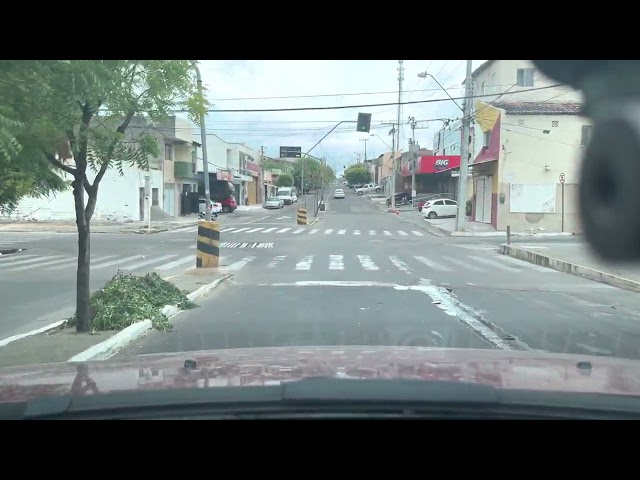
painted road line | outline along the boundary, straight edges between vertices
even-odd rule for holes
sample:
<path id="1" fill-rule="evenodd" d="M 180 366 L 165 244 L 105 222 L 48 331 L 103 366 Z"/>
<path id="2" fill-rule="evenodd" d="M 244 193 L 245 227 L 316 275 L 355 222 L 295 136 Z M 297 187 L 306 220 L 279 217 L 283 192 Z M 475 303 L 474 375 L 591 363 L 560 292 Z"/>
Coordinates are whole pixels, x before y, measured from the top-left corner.
<path id="1" fill-rule="evenodd" d="M 12 254 L 0 257 L 0 267 L 3 270 L 12 265 L 21 265 L 40 261 L 44 258 L 56 258 L 60 255 L 56 255 L 52 257 L 45 257 L 30 255 Z"/>
<path id="2" fill-rule="evenodd" d="M 398 233 L 402 236 L 408 236 L 408 234 L 406 232 L 402 231 L 398 231 Z"/>
<path id="3" fill-rule="evenodd" d="M 356 230 L 352 233 L 355 235 L 359 235 L 361 234 L 360 230 Z"/>
<path id="4" fill-rule="evenodd" d="M 311 256 L 306 256 L 296 264 L 295 270 L 299 270 L 304 271 L 310 270 L 313 260 L 313 255 L 309 255 Z"/>
<path id="5" fill-rule="evenodd" d="M 410 271 L 407 265 L 397 257 L 395 256 L 390 256 L 389 258 L 393 265 L 401 271 L 409 273 Z"/>
<path id="6" fill-rule="evenodd" d="M 226 267 L 227 271 L 228 270 L 236 271 L 239 270 L 252 261 L 255 257 L 251 256 L 249 257 L 245 257 L 240 261 L 234 263 Z"/>
<path id="7" fill-rule="evenodd" d="M 345 229 L 341 229 L 336 233 L 339 235 L 343 235 L 347 232 L 346 231 Z"/>
<path id="8" fill-rule="evenodd" d="M 116 260 L 112 260 L 105 262 L 101 262 L 91 266 L 91 270 L 96 270 L 105 268 L 117 265 L 122 265 L 126 263 L 134 260 L 138 260 L 142 258 L 142 255 L 136 254 L 138 255 L 133 255 L 128 257 L 115 259 Z"/>
<path id="9" fill-rule="evenodd" d="M 374 236 L 376 235 L 376 231 L 374 230 L 369 230 L 369 232 L 368 232 L 370 236 Z"/>
<path id="10" fill-rule="evenodd" d="M 385 230 L 384 233 L 384 235 L 389 236 L 393 235 L 391 233 L 391 232 Z"/>
<path id="11" fill-rule="evenodd" d="M 374 271 L 379 270 L 378 266 L 374 263 L 370 256 L 366 255 L 357 255 L 357 257 L 361 264 L 364 269 L 370 271 Z"/>
<path id="12" fill-rule="evenodd" d="M 156 263 L 162 262 L 170 259 L 176 256 L 175 254 L 169 254 L 158 257 L 149 259 L 139 262 L 126 266 L 125 270 L 134 270 L 151 264 Z"/>
<path id="13" fill-rule="evenodd" d="M 320 231 L 318 230 L 320 229 L 313 229 L 309 232 L 310 236 L 311 234 L 315 234 Z"/>
<path id="14" fill-rule="evenodd" d="M 414 258 L 421 262 L 430 268 L 441 271 L 452 271 L 450 268 L 443 266 L 431 261 L 425 257 L 423 256 L 415 256 Z"/>
<path id="15" fill-rule="evenodd" d="M 305 228 L 299 228 L 293 232 L 291 233 L 295 234 L 299 234 L 306 230 Z"/>
<path id="16" fill-rule="evenodd" d="M 280 230 L 279 230 L 275 233 L 279 234 L 284 233 L 292 229 L 290 228 L 292 227 L 287 227 L 289 228 L 284 228 Z"/>
<path id="17" fill-rule="evenodd" d="M 20 267 L 6 269 L 6 271 L 13 272 L 24 271 L 33 268 L 37 267 L 39 268 L 43 266 L 51 265 L 66 262 L 72 261 L 75 259 L 72 257 L 68 257 L 64 258 L 59 258 L 55 260 L 51 260 L 34 265 L 32 263 L 31 265 L 19 266 Z M 53 258 L 52 256 L 47 258 Z"/>
<path id="18" fill-rule="evenodd" d="M 161 266 L 155 267 L 155 270 L 159 270 L 164 271 L 172 269 L 190 262 L 195 266 L 196 260 L 196 254 L 190 255 Z"/>
<path id="19" fill-rule="evenodd" d="M 412 231 L 413 234 L 417 236 L 424 236 L 423 233 L 422 233 L 418 231 Z"/>
<path id="20" fill-rule="evenodd" d="M 286 256 L 276 256 L 267 266 L 267 268 L 273 268 L 277 266 L 286 259 Z"/>
<path id="21" fill-rule="evenodd" d="M 272 232 L 278 229 L 276 227 L 272 227 L 267 229 L 260 233 L 267 233 Z"/>
<path id="22" fill-rule="evenodd" d="M 343 255 L 330 255 L 330 260 L 329 269 L 332 270 L 344 270 Z"/>
<path id="23" fill-rule="evenodd" d="M 238 229 L 233 233 L 238 233 L 243 232 L 251 229 L 249 228 L 251 227 L 245 227 Z"/>
<path id="24" fill-rule="evenodd" d="M 475 266 L 464 260 L 454 258 L 446 256 L 442 256 L 441 258 L 455 265 L 459 266 L 462 271 L 467 270 L 478 272 L 482 272 L 483 269 Z"/>
<path id="25" fill-rule="evenodd" d="M 260 231 L 264 229 L 264 227 L 260 227 L 252 229 L 251 229 L 246 232 L 247 233 L 252 233 Z"/>
<path id="26" fill-rule="evenodd" d="M 325 230 L 324 234 L 331 234 L 333 231 L 333 229 L 329 229 Z"/>
<path id="27" fill-rule="evenodd" d="M 504 265 L 494 260 L 482 257 L 474 257 L 468 256 L 466 257 L 478 262 L 503 270 L 513 272 L 519 272 L 522 270 L 506 265 Z"/>
<path id="28" fill-rule="evenodd" d="M 69 259 L 69 262 L 71 265 L 65 265 L 65 264 L 50 266 L 43 269 L 49 271 L 66 269 L 73 265 L 77 264 L 77 258 L 75 259 Z M 107 256 L 101 256 L 91 260 L 91 267 L 95 263 L 97 263 L 113 258 L 117 257 L 117 255 L 109 255 Z"/>

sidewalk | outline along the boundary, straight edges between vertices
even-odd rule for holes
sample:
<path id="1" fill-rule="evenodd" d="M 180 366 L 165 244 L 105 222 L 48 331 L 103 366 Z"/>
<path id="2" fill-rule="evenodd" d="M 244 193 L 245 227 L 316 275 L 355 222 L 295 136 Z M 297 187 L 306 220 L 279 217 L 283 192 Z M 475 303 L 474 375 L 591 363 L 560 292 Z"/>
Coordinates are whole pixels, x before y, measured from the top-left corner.
<path id="1" fill-rule="evenodd" d="M 61 328 L 66 319 L 62 319 L 54 323 L 29 333 L 8 338 L 0 341 L 0 367 L 31 365 L 72 361 L 104 360 L 112 356 L 122 348 L 141 337 L 152 328 L 149 320 L 135 323 L 120 331 L 107 331 L 79 334 L 74 328 Z M 192 301 L 207 294 L 229 278 L 231 274 L 221 269 L 194 269 L 170 279 L 178 288 L 191 292 L 188 296 Z M 180 311 L 174 306 L 165 306 L 163 311 L 170 318 Z"/>
<path id="2" fill-rule="evenodd" d="M 617 287 L 636 292 L 640 292 L 640 267 L 628 264 L 618 264 L 602 261 L 593 254 L 587 244 L 580 242 L 564 242 L 560 243 L 536 243 L 532 245 L 513 245 L 501 244 L 500 253 L 535 264 Z"/>
<path id="3" fill-rule="evenodd" d="M 198 220 L 197 214 L 191 216 L 179 217 L 172 221 L 152 221 L 150 230 L 147 222 L 122 222 L 99 220 L 101 219 L 92 220 L 90 225 L 92 233 L 155 233 L 185 226 L 185 225 L 196 224 Z M 5 232 L 42 232 L 65 233 L 74 233 L 78 231 L 75 222 L 69 221 L 0 221 L 0 233 Z"/>

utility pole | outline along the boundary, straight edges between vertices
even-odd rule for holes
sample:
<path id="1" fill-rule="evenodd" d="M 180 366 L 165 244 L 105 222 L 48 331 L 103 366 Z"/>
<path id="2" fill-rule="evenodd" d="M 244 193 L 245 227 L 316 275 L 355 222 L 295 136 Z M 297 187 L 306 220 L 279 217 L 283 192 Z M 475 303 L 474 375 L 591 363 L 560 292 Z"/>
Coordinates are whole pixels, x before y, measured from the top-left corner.
<path id="1" fill-rule="evenodd" d="M 400 130 L 402 110 L 402 83 L 404 79 L 404 75 L 403 60 L 399 60 L 398 73 L 398 102 L 397 121 L 395 126 L 394 124 L 394 130 L 397 126 L 397 137 L 397 143 L 394 135 L 392 146 L 392 169 L 393 175 L 392 179 L 391 200 L 391 206 L 393 212 L 396 208 L 395 202 L 396 168 L 396 161 L 395 154 L 396 144 L 398 149 L 400 149 Z"/>
<path id="2" fill-rule="evenodd" d="M 415 174 L 417 159 L 417 153 L 413 153 L 412 157 L 412 166 L 411 185 L 412 205 L 417 195 L 416 188 L 416 181 Z M 409 117 L 409 123 L 412 131 L 412 135 L 411 144 L 415 146 L 415 130 L 417 122 L 416 123 L 415 117 Z"/>
<path id="3" fill-rule="evenodd" d="M 466 192 L 469 161 L 470 126 L 471 120 L 470 111 L 471 113 L 472 79 L 472 60 L 467 60 L 466 70 L 465 91 L 465 97 L 463 107 L 463 117 L 462 122 L 463 130 L 461 148 L 461 156 L 460 171 L 458 193 L 456 223 L 456 230 L 461 231 L 464 226 L 466 215 Z"/>
<path id="4" fill-rule="evenodd" d="M 260 162 L 262 175 L 262 180 L 261 178 L 262 184 L 261 195 L 263 198 L 263 203 L 265 203 L 267 199 L 268 196 L 266 192 L 268 189 L 265 179 L 264 159 L 264 155 L 265 147 L 261 146 Z"/>
<path id="5" fill-rule="evenodd" d="M 208 165 L 206 128 L 205 113 L 200 118 L 201 141 L 202 147 L 203 169 L 205 196 L 205 220 L 210 221 L 211 219 L 211 204 L 210 191 L 209 172 Z M 200 96 L 203 97 L 203 89 L 201 75 L 199 68 L 196 61 L 193 63 L 196 73 L 198 91 Z"/>
<path id="6" fill-rule="evenodd" d="M 366 163 L 367 157 L 367 141 L 370 139 L 366 138 L 368 139 L 361 139 L 359 140 L 364 142 L 364 160 Z"/>

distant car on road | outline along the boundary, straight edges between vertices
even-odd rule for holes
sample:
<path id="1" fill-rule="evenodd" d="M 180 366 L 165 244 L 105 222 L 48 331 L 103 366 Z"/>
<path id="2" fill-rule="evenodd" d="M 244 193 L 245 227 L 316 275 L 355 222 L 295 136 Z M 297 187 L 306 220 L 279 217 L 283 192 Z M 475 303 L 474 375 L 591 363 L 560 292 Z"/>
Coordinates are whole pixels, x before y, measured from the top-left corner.
<path id="1" fill-rule="evenodd" d="M 264 206 L 265 209 L 279 209 L 284 207 L 284 203 L 283 199 L 276 197 L 269 197 L 265 203 Z"/>
<path id="2" fill-rule="evenodd" d="M 343 189 L 335 189 L 334 192 L 334 199 L 344 199 L 345 197 L 345 193 Z"/>

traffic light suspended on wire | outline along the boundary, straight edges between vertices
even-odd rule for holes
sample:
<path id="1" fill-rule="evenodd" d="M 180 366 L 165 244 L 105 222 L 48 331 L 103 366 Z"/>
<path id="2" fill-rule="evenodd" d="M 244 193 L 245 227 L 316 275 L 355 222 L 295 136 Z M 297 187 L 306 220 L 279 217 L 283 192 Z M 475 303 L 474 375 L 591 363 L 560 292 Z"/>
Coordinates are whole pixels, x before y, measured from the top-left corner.
<path id="1" fill-rule="evenodd" d="M 357 126 L 357 130 L 358 132 L 362 132 L 369 133 L 370 131 L 370 127 L 372 114 L 368 113 L 359 113 L 358 115 Z"/>

